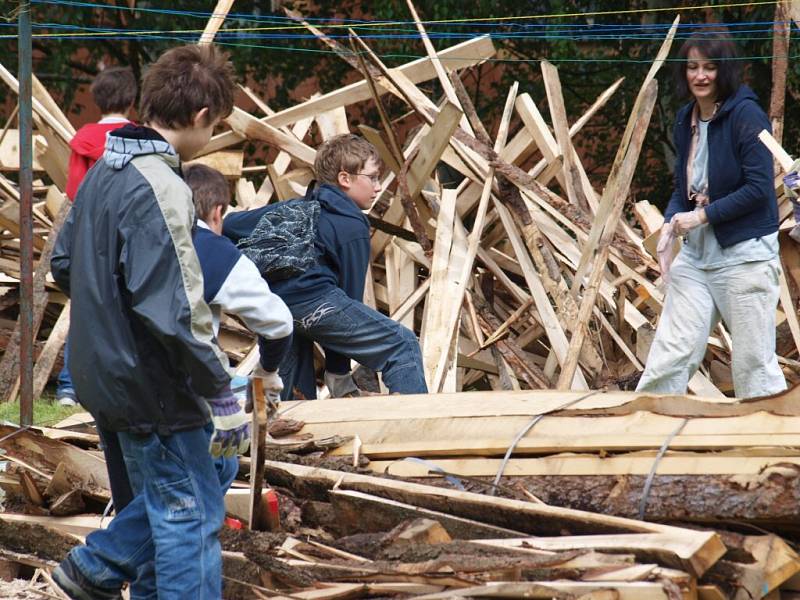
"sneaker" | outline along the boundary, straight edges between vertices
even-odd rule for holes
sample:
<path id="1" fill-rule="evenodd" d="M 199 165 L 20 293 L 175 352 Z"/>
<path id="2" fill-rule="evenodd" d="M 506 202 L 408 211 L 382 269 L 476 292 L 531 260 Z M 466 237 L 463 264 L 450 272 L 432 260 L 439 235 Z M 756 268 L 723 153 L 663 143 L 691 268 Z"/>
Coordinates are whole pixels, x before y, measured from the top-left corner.
<path id="1" fill-rule="evenodd" d="M 96 586 L 87 579 L 74 564 L 68 556 L 52 572 L 52 578 L 62 591 L 70 598 L 74 600 L 121 600 L 122 596 L 119 589 L 115 589 L 103 588 Z"/>
<path id="2" fill-rule="evenodd" d="M 74 397 L 67 395 L 62 395 L 57 398 L 57 401 L 60 406 L 68 407 L 72 407 L 78 405 Z"/>

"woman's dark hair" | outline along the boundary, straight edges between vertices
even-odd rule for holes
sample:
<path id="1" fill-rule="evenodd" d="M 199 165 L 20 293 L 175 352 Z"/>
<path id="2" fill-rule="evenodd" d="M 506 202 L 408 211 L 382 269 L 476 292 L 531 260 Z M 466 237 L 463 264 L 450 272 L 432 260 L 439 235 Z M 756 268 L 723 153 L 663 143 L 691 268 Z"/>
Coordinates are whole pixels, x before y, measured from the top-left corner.
<path id="1" fill-rule="evenodd" d="M 691 49 L 696 48 L 701 55 L 717 64 L 717 75 L 716 79 L 717 93 L 717 101 L 723 101 L 736 92 L 740 85 L 741 67 L 736 47 L 731 37 L 725 28 L 703 29 L 694 33 L 684 42 L 679 51 L 674 75 L 678 96 L 684 98 L 691 96 L 686 75 L 688 55 Z"/>

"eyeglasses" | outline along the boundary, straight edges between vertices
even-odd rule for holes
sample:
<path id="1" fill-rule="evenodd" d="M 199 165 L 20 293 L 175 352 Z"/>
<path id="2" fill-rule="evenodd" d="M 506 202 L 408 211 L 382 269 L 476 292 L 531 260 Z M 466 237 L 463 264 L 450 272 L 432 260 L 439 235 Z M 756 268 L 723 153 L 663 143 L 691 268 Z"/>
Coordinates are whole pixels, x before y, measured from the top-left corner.
<path id="1" fill-rule="evenodd" d="M 376 174 L 358 173 L 349 173 L 350 175 L 359 176 L 363 176 L 369 178 L 372 183 L 376 185 L 381 183 L 380 174 Z"/>

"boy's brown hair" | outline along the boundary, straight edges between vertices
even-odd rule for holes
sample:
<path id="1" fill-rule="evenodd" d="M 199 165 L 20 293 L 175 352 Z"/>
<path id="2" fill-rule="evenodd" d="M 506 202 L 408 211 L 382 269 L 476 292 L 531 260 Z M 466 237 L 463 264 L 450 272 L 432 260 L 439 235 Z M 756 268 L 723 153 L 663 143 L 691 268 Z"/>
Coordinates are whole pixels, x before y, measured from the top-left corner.
<path id="1" fill-rule="evenodd" d="M 373 145 L 362 137 L 352 134 L 340 134 L 323 143 L 317 150 L 314 165 L 314 169 L 318 182 L 333 185 L 338 185 L 338 174 L 343 171 L 352 174 L 359 173 L 371 157 L 379 166 L 382 162 L 377 151 Z"/>
<path id="2" fill-rule="evenodd" d="M 126 113 L 135 102 L 137 93 L 137 81 L 130 67 L 111 67 L 103 70 L 96 76 L 89 88 L 95 103 L 103 115 L 115 113 Z"/>
<path id="3" fill-rule="evenodd" d="M 183 166 L 183 173 L 184 180 L 193 192 L 193 200 L 198 218 L 206 221 L 216 206 L 221 206 L 223 216 L 230 203 L 230 187 L 224 176 L 217 170 L 202 164 L 198 163 Z"/>
<path id="4" fill-rule="evenodd" d="M 234 92 L 233 69 L 227 54 L 210 45 L 188 45 L 169 50 L 160 56 L 156 62 L 149 67 L 143 78 L 139 115 L 143 123 L 152 123 L 171 129 L 180 129 L 190 127 L 195 116 L 202 108 L 208 107 L 207 124 L 230 115 L 233 108 Z"/>

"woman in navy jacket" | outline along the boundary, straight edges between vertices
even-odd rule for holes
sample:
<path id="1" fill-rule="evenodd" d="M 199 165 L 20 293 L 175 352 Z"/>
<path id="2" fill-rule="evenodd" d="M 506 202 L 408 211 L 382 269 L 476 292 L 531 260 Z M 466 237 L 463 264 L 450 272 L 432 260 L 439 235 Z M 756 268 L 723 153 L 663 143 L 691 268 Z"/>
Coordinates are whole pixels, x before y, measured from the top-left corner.
<path id="1" fill-rule="evenodd" d="M 718 30 L 697 32 L 682 45 L 677 78 L 678 91 L 692 100 L 678 112 L 673 136 L 677 153 L 674 190 L 666 211 L 659 244 L 659 258 L 668 289 L 659 325 L 638 390 L 665 393 L 685 393 L 689 380 L 703 359 L 709 334 L 722 318 L 732 339 L 732 372 L 736 397 L 753 397 L 779 392 L 787 387 L 775 353 L 775 314 L 779 293 L 778 220 L 772 157 L 757 135 L 764 129 L 770 130 L 770 123 L 750 87 L 740 84 L 736 49 L 728 34 Z M 672 263 L 674 240 L 683 237 L 680 251 Z"/>

